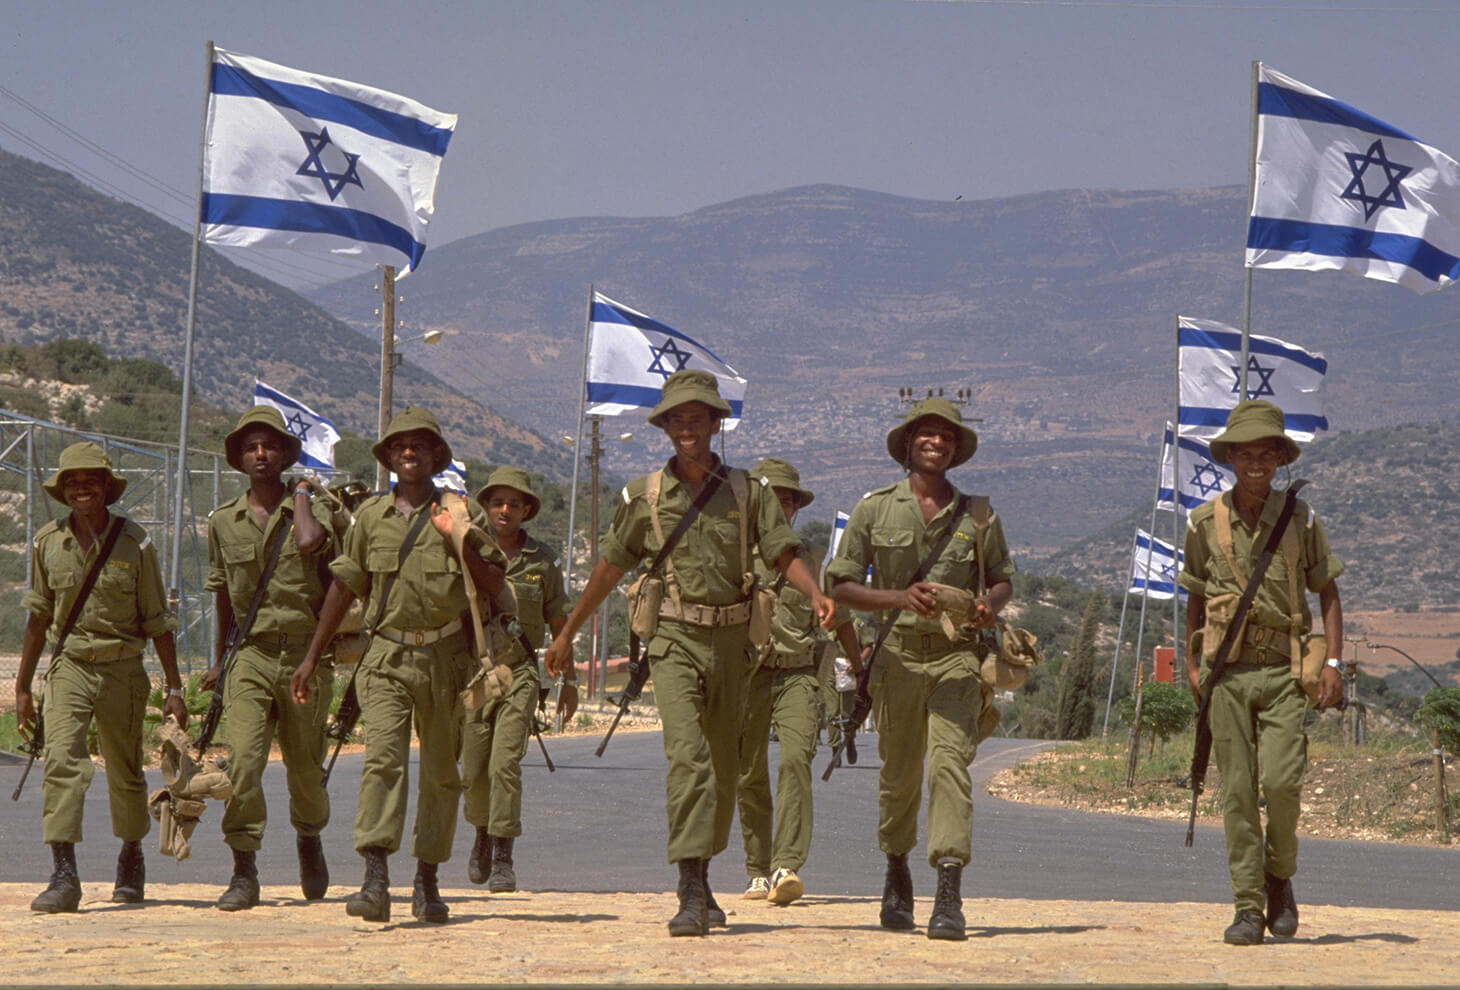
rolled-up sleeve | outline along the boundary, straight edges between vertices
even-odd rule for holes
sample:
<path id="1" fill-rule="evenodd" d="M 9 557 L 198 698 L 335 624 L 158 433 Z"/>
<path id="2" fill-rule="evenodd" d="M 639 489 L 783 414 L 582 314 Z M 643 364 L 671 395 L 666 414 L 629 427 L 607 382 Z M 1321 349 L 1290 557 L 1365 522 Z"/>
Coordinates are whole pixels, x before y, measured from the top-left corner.
<path id="1" fill-rule="evenodd" d="M 44 564 L 44 553 L 38 541 L 32 548 L 30 574 L 30 586 L 22 601 L 22 608 L 29 613 L 49 622 L 54 618 L 55 606 L 55 596 L 47 579 Z"/>
<path id="2" fill-rule="evenodd" d="M 1186 532 L 1183 552 L 1184 558 L 1183 569 L 1177 579 L 1179 585 L 1196 596 L 1207 597 L 1208 551 L 1205 540 L 1198 528 L 1189 523 Z"/>
<path id="3" fill-rule="evenodd" d="M 155 548 L 149 539 L 140 546 L 140 570 L 138 582 L 139 613 L 141 632 L 146 639 L 154 639 L 178 628 L 178 618 L 168 609 L 158 560 Z"/>
<path id="4" fill-rule="evenodd" d="M 864 500 L 854 507 L 837 548 L 837 553 L 828 567 L 828 580 L 833 581 L 850 581 L 860 585 L 864 582 L 869 559 L 868 538 L 870 527 L 870 513 Z"/>
<path id="5" fill-rule="evenodd" d="M 358 598 L 364 600 L 368 598 L 371 587 L 371 575 L 367 568 L 365 558 L 368 541 L 358 516 L 347 530 L 344 549 L 329 564 L 330 573 Z"/>
<path id="6" fill-rule="evenodd" d="M 1315 593 L 1324 589 L 1344 571 L 1344 564 L 1332 553 L 1322 523 L 1314 516 L 1307 532 L 1307 545 L 1304 549 L 1304 554 L 1309 562 L 1306 577 L 1307 589 Z"/>
<path id="7" fill-rule="evenodd" d="M 618 506 L 608 532 L 600 540 L 600 555 L 602 559 L 619 570 L 626 572 L 633 570 L 645 556 L 644 546 L 648 515 L 647 504 L 631 497 L 627 487 L 622 490 Z"/>

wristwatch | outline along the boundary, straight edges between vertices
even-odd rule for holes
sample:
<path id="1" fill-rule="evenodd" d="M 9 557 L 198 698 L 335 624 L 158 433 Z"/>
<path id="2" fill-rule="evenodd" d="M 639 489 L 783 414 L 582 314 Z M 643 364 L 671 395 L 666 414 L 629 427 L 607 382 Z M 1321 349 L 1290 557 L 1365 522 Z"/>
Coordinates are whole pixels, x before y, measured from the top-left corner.
<path id="1" fill-rule="evenodd" d="M 1329 658 L 1325 660 L 1325 666 L 1337 669 L 1342 669 L 1342 661 L 1337 658 Z"/>
<path id="2" fill-rule="evenodd" d="M 167 697 L 176 697 L 181 699 L 185 697 L 184 690 L 180 687 L 168 687 L 166 691 Z"/>

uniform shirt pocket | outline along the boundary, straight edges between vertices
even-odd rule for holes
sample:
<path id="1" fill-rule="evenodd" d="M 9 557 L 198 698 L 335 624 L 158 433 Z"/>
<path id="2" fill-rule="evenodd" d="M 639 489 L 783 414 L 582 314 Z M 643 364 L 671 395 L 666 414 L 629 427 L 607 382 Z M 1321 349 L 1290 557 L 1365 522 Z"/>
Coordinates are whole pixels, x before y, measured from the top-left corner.
<path id="1" fill-rule="evenodd" d="M 239 564 L 251 562 L 256 558 L 256 549 L 253 543 L 227 543 L 221 545 L 220 550 L 225 562 L 229 564 Z"/>
<path id="2" fill-rule="evenodd" d="M 886 576 L 899 575 L 906 570 L 911 577 L 911 569 L 916 567 L 916 535 L 911 529 L 887 527 L 872 527 L 867 538 L 872 550 L 873 565 L 876 572 Z"/>

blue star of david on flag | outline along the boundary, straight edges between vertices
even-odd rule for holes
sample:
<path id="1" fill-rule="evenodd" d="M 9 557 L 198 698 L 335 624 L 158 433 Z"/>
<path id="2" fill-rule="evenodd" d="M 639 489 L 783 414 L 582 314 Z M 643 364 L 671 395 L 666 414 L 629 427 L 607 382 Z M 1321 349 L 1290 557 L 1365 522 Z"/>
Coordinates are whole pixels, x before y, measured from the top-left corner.
<path id="1" fill-rule="evenodd" d="M 316 177 L 320 179 L 331 201 L 335 200 L 347 184 L 364 188 L 357 169 L 360 155 L 348 153 L 333 144 L 328 133 L 328 128 L 324 127 L 317 133 L 299 131 L 309 153 L 304 162 L 298 168 L 296 175 Z M 321 156 L 325 149 L 334 146 L 344 158 L 347 163 L 343 172 L 330 172 L 324 163 Z"/>
<path id="2" fill-rule="evenodd" d="M 661 347 L 649 347 L 654 359 L 646 370 L 651 373 L 659 374 L 666 380 L 673 373 L 684 369 L 693 354 L 677 347 L 672 337 L 666 337 Z M 666 368 L 664 364 L 666 357 L 675 363 L 673 368 Z"/>
<path id="3" fill-rule="evenodd" d="M 1341 199 L 1356 201 L 1363 205 L 1367 222 L 1381 207 L 1392 206 L 1401 209 L 1406 208 L 1400 193 L 1399 183 L 1411 173 L 1412 168 L 1391 161 L 1387 158 L 1381 139 L 1375 139 L 1364 154 L 1350 152 L 1344 153 L 1353 177 L 1341 195 Z M 1364 181 L 1371 165 L 1384 171 L 1384 185 L 1377 195 L 1369 195 Z"/>
<path id="4" fill-rule="evenodd" d="M 1256 356 L 1249 355 L 1248 366 L 1248 376 L 1249 386 L 1246 398 L 1253 399 L 1275 395 L 1271 382 L 1271 378 L 1276 371 L 1276 367 L 1266 368 L 1259 364 Z M 1233 376 L 1232 394 L 1238 394 L 1241 386 L 1240 365 L 1230 365 Z M 1254 388 L 1251 384 L 1255 375 L 1259 382 Z"/>
<path id="5" fill-rule="evenodd" d="M 287 418 L 285 424 L 290 433 L 294 435 L 302 441 L 308 441 L 308 434 L 309 424 L 306 424 L 300 412 L 296 412 Z"/>
<path id="6" fill-rule="evenodd" d="M 1191 477 L 1190 486 L 1199 490 L 1200 495 L 1204 498 L 1221 492 L 1223 488 L 1223 479 L 1220 471 L 1209 461 L 1204 461 L 1196 466 Z"/>

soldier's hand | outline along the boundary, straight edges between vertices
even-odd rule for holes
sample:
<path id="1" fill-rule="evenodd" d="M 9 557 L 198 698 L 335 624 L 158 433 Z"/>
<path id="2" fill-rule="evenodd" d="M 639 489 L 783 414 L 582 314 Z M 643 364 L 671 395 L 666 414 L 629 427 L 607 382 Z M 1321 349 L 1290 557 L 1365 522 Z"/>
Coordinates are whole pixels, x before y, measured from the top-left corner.
<path id="1" fill-rule="evenodd" d="M 1198 668 L 1187 665 L 1186 671 L 1190 689 L 1192 693 L 1194 702 L 1200 709 L 1201 699 L 1200 673 Z"/>
<path id="2" fill-rule="evenodd" d="M 216 664 L 204 672 L 201 679 L 200 686 L 201 690 L 206 691 L 212 690 L 221 676 L 221 664 Z"/>
<path id="3" fill-rule="evenodd" d="M 974 626 L 979 629 L 985 629 L 995 627 L 997 620 L 997 615 L 988 606 L 986 597 L 982 597 L 975 600 L 975 609 L 973 619 Z"/>
<path id="4" fill-rule="evenodd" d="M 860 676 L 864 664 L 872 652 L 872 647 L 870 644 L 863 647 L 858 656 L 847 656 L 850 672 L 855 676 Z"/>
<path id="5" fill-rule="evenodd" d="M 1343 687 L 1340 672 L 1335 668 L 1325 666 L 1319 676 L 1319 708 L 1328 708 L 1337 706 L 1342 698 Z"/>
<path id="6" fill-rule="evenodd" d="M 431 515 L 431 522 L 435 529 L 444 536 L 450 538 L 452 531 L 452 524 L 451 513 L 438 502 L 429 508 Z"/>
<path id="7" fill-rule="evenodd" d="M 572 647 L 571 640 L 565 640 L 561 637 L 556 637 L 543 653 L 542 658 L 545 670 L 550 676 L 557 677 L 563 676 L 571 664 L 572 656 Z"/>
<path id="8" fill-rule="evenodd" d="M 927 618 L 933 617 L 937 602 L 936 594 L 927 582 L 918 582 L 901 592 L 902 602 L 900 607 L 911 610 L 920 616 Z"/>
<path id="9" fill-rule="evenodd" d="M 576 682 L 564 681 L 561 686 L 557 704 L 557 710 L 564 722 L 570 720 L 577 711 L 579 699 Z"/>
<path id="10" fill-rule="evenodd" d="M 837 609 L 833 600 L 819 593 L 812 602 L 812 607 L 819 620 L 820 626 L 824 629 L 832 629 Z"/>
<path id="11" fill-rule="evenodd" d="M 180 727 L 186 728 L 188 724 L 188 714 L 183 699 L 175 695 L 168 694 L 164 701 L 163 708 L 164 717 L 170 716 L 177 721 Z"/>
<path id="12" fill-rule="evenodd" d="M 16 696 L 17 727 L 20 735 L 27 742 L 31 741 L 36 722 L 36 711 L 31 690 L 17 687 Z"/>
<path id="13" fill-rule="evenodd" d="M 313 693 L 311 682 L 316 666 L 316 661 L 310 657 L 306 657 L 291 677 L 290 687 L 291 695 L 296 704 L 306 704 L 311 700 Z"/>

